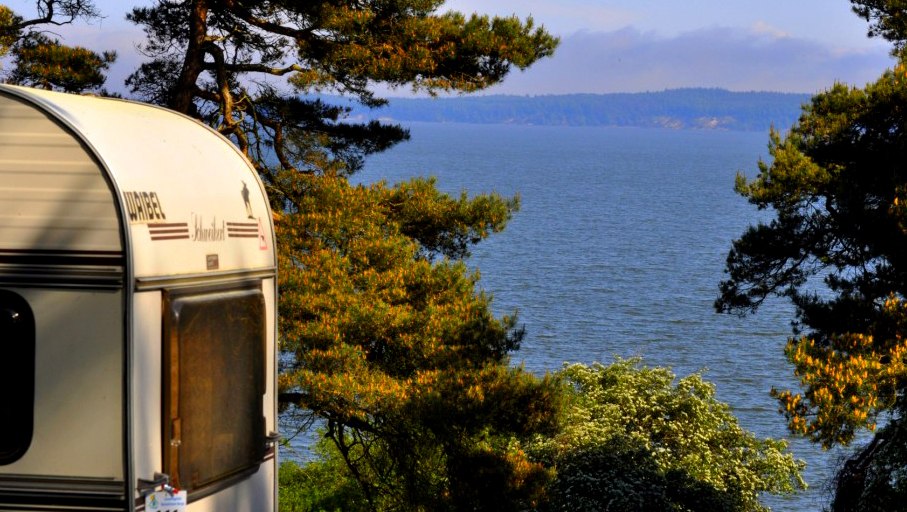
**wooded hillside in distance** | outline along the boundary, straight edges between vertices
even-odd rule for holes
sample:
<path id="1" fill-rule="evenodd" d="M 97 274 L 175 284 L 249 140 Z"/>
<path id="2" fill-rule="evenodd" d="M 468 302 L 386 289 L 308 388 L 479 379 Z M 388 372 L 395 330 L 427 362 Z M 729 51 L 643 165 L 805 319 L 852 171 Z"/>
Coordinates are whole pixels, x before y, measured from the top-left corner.
<path id="1" fill-rule="evenodd" d="M 801 105 L 809 101 L 810 94 L 762 92 L 735 92 L 719 89 L 696 88 L 640 93 L 582 94 L 534 96 L 510 96 L 500 95 L 442 98 L 392 98 L 387 106 L 371 111 L 361 107 L 355 108 L 351 115 L 372 118 L 386 118 L 401 122 L 453 122 L 487 124 L 530 124 L 537 125 L 662 127 L 682 129 L 766 130 L 773 125 L 779 128 L 788 127 L 799 118 Z"/>

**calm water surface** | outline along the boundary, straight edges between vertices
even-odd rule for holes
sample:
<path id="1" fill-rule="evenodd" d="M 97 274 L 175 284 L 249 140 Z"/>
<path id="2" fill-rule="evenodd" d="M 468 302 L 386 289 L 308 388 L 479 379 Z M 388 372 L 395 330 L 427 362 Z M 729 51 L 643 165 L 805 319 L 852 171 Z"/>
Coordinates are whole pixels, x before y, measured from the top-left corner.
<path id="1" fill-rule="evenodd" d="M 481 272 L 480 286 L 494 296 L 494 308 L 500 315 L 517 311 L 528 335 L 513 361 L 539 373 L 560 368 L 566 362 L 610 362 L 615 357 L 642 356 L 646 364 L 671 367 L 679 376 L 700 371 L 717 386 L 718 398 L 730 404 L 744 427 L 763 437 L 786 437 L 785 424 L 768 392 L 773 387 L 795 386 L 782 353 L 790 329 L 791 309 L 782 302 L 768 303 L 757 315 L 744 318 L 716 314 L 712 306 L 730 242 L 761 214 L 732 191 L 736 172 L 754 176 L 758 159 L 767 157 L 767 133 L 692 131 L 622 128 L 587 128 L 444 124 L 413 124 L 411 141 L 370 159 L 356 180 L 395 182 L 417 176 L 436 176 L 440 189 L 459 194 L 461 190 L 521 195 L 522 207 L 504 232 L 475 247 L 469 264 Z M 797 438 L 791 442 L 796 456 L 807 461 L 808 491 L 787 499 L 766 498 L 765 502 L 777 511 L 821 510 L 828 500 L 827 482 L 842 452 L 828 452 Z"/>

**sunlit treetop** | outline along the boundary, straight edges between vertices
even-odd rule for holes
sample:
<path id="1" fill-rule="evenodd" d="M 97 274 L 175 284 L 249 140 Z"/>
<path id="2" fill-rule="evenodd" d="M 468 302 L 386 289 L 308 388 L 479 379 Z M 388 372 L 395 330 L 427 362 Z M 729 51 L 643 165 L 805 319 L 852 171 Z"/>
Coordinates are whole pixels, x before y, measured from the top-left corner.
<path id="1" fill-rule="evenodd" d="M 115 52 L 106 52 L 99 54 L 82 47 L 70 47 L 38 33 L 29 35 L 17 42 L 12 51 L 16 65 L 10 74 L 9 83 L 59 90 L 74 93 L 99 89 L 104 85 L 106 78 L 104 73 L 116 58 Z"/>
<path id="2" fill-rule="evenodd" d="M 361 157 L 405 139 L 405 132 L 389 132 L 380 124 L 358 125 L 344 123 L 345 107 L 331 107 L 301 95 L 323 92 L 339 94 L 372 107 L 385 103 L 369 88 L 376 83 L 431 92 L 446 91 L 472 92 L 500 82 L 513 67 L 524 68 L 553 52 L 558 40 L 529 20 L 436 12 L 444 2 L 437 0 L 311 2 L 295 1 L 183 0 L 134 9 L 128 18 L 143 27 L 147 35 L 141 50 L 152 59 L 127 79 L 131 90 L 141 98 L 204 119 L 236 142 L 267 178 L 273 174 L 271 167 L 305 172 L 310 166 L 300 157 L 313 144 L 341 153 L 350 149 Z M 385 142 L 377 147 L 369 146 L 368 140 Z"/>
<path id="3" fill-rule="evenodd" d="M 893 53 L 897 53 L 904 48 L 907 43 L 907 7 L 902 0 L 851 0 L 852 8 L 855 13 L 869 22 L 868 37 L 881 37 L 893 43 L 894 47 Z"/>
<path id="4" fill-rule="evenodd" d="M 18 32 L 14 25 L 15 19 L 15 15 L 12 10 L 4 5 L 0 5 L 0 57 L 6 55 L 18 38 Z"/>
<path id="5" fill-rule="evenodd" d="M 755 310 L 769 295 L 787 297 L 796 306 L 796 332 L 786 350 L 804 389 L 804 394 L 775 390 L 791 429 L 826 445 L 850 443 L 859 429 L 874 429 L 880 415 L 904 410 L 901 400 L 907 385 L 904 367 L 907 329 L 904 306 L 907 288 L 907 165 L 903 157 L 907 148 L 907 79 L 903 62 L 863 89 L 837 84 L 813 98 L 786 137 L 773 131 L 769 148 L 772 161 L 760 163 L 758 176 L 750 181 L 738 176 L 737 190 L 756 206 L 774 213 L 771 221 L 749 228 L 734 244 L 727 260 L 728 277 L 723 283 L 716 305 L 720 311 L 743 313 Z"/>

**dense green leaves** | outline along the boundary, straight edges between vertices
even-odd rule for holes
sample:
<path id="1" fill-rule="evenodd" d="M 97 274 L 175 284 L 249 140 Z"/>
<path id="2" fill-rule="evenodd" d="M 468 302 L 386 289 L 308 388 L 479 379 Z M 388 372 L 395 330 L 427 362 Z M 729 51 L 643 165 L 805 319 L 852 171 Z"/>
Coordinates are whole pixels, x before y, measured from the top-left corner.
<path id="1" fill-rule="evenodd" d="M 127 79 L 132 91 L 144 98 L 206 120 L 235 141 L 271 178 L 279 169 L 308 171 L 310 167 L 302 158 L 315 137 L 329 137 L 325 148 L 335 150 L 334 144 L 356 159 L 404 139 L 401 131 L 382 131 L 379 125 L 350 126 L 338 120 L 348 109 L 328 109 L 314 101 L 278 93 L 274 83 L 291 84 L 300 96 L 321 91 L 337 92 L 369 107 L 385 103 L 370 91 L 370 84 L 381 83 L 430 91 L 475 91 L 501 81 L 513 66 L 523 68 L 551 54 L 558 41 L 530 20 L 436 13 L 444 1 L 426 0 L 347 2 L 253 2 L 185 0 L 134 9 L 128 18 L 145 28 L 147 38 L 142 50 L 153 58 Z M 378 149 L 369 145 L 370 141 L 383 141 Z M 354 160 L 350 172 L 362 163 Z"/>
<path id="2" fill-rule="evenodd" d="M 292 208 L 277 221 L 280 247 L 280 328 L 285 362 L 279 381 L 283 395 L 301 414 L 309 410 L 327 423 L 327 434 L 372 506 L 433 510 L 459 510 L 497 504 L 488 510 L 515 510 L 536 501 L 548 472 L 508 446 L 511 438 L 521 438 L 553 428 L 559 395 L 553 382 L 507 366 L 507 353 L 517 348 L 522 335 L 511 318 L 496 319 L 490 313 L 490 298 L 475 291 L 477 277 L 461 263 L 446 258 L 445 252 L 461 253 L 467 244 L 488 236 L 489 222 L 498 229 L 509 216 L 514 203 L 493 195 L 455 200 L 437 192 L 432 181 L 414 181 L 389 188 L 383 184 L 353 186 L 338 176 L 293 174 L 283 184 Z M 437 240 L 466 240 L 451 248 Z"/>
<path id="3" fill-rule="evenodd" d="M 620 360 L 611 365 L 569 365 L 559 374 L 572 389 L 562 430 L 555 436 L 537 439 L 528 449 L 532 455 L 556 468 L 557 476 L 551 488 L 547 509 L 568 511 L 619 510 L 749 511 L 764 510 L 758 499 L 762 493 L 786 494 L 805 487 L 799 473 L 804 464 L 787 453 L 785 442 L 758 438 L 740 427 L 727 405 L 714 399 L 714 387 L 695 374 L 675 381 L 675 376 L 667 369 L 642 367 L 638 360 Z"/>
<path id="4" fill-rule="evenodd" d="M 9 83 L 73 92 L 82 92 L 90 90 L 100 90 L 106 79 L 104 73 L 117 56 L 114 52 L 97 53 L 83 47 L 70 47 L 46 35 L 40 29 L 47 25 L 62 25 L 71 23 L 80 18 L 90 19 L 100 16 L 91 0 L 36 0 L 37 15 L 33 18 L 27 19 L 0 3 L 0 57 L 12 53 L 13 67 L 6 78 Z"/>
<path id="5" fill-rule="evenodd" d="M 518 197 L 506 200 L 494 195 L 481 195 L 470 199 L 464 191 L 456 199 L 438 191 L 435 178 L 425 180 L 415 180 L 395 186 L 382 202 L 400 225 L 401 232 L 418 242 L 420 246 L 419 255 L 430 259 L 441 255 L 454 259 L 462 259 L 469 256 L 469 248 L 493 233 L 503 230 L 512 213 L 519 207 Z"/>
<path id="6" fill-rule="evenodd" d="M 106 52 L 101 55 L 81 47 L 70 47 L 36 32 L 20 40 L 14 47 L 12 52 L 16 65 L 9 78 L 10 83 L 59 90 L 66 92 L 79 92 L 101 89 L 106 79 L 104 73 L 116 58 L 115 52 Z"/>
<path id="7" fill-rule="evenodd" d="M 638 360 L 619 360 L 611 365 L 569 365 L 556 375 L 562 395 L 555 429 L 526 436 L 528 431 L 515 427 L 523 418 L 490 420 L 479 413 L 475 421 L 500 426 L 500 422 L 512 422 L 512 437 L 484 438 L 472 450 L 449 457 L 446 451 L 422 448 L 418 465 L 423 481 L 434 483 L 421 488 L 432 491 L 442 490 L 441 482 L 450 480 L 450 498 L 409 495 L 406 502 L 387 500 L 388 492 L 375 499 L 376 510 L 453 510 L 616 511 L 765 511 L 758 498 L 765 493 L 788 494 L 806 486 L 799 475 L 804 463 L 793 458 L 783 441 L 761 440 L 739 427 L 728 406 L 714 399 L 714 387 L 695 375 L 677 380 L 669 370 L 642 366 Z M 358 476 L 338 463 L 343 458 L 336 447 L 321 441 L 320 458 L 300 468 L 289 464 L 282 469 L 282 477 L 293 475 L 300 487 L 289 501 L 283 503 L 284 510 L 320 510 L 311 503 L 327 503 L 344 510 L 358 510 L 367 501 L 362 495 L 350 494 L 348 484 Z M 430 430 L 455 429 L 465 420 L 456 413 L 476 414 L 476 409 L 461 406 L 467 402 L 439 396 L 436 409 L 423 417 L 435 419 Z M 373 488 L 394 486 L 404 488 L 400 473 L 382 471 L 378 465 L 360 470 L 379 482 Z M 494 398 L 512 400 L 501 408 L 535 415 L 538 403 L 511 401 L 520 394 L 508 391 Z M 388 461 L 398 447 L 382 446 L 370 459 Z M 321 483 L 326 469 L 334 467 L 336 479 Z M 362 458 L 365 443 L 353 446 L 352 456 Z M 523 377 L 526 383 L 535 387 L 533 380 Z"/>
<path id="8" fill-rule="evenodd" d="M 722 283 L 719 310 L 753 311 L 768 294 L 787 296 L 797 308 L 799 327 L 805 333 L 791 340 L 786 351 L 805 389 L 805 397 L 788 391 L 775 391 L 792 429 L 827 445 L 850 442 L 859 428 L 874 428 L 878 414 L 900 409 L 894 398 L 905 390 L 904 347 L 905 322 L 902 301 L 907 291 L 907 231 L 902 203 L 907 184 L 907 168 L 902 157 L 907 146 L 907 86 L 901 66 L 862 90 L 838 84 L 815 97 L 786 138 L 773 133 L 770 146 L 772 163 L 760 163 L 760 173 L 751 183 L 738 178 L 738 191 L 760 208 L 773 210 L 775 217 L 770 223 L 750 228 L 734 245 L 727 259 L 729 279 Z"/>
<path id="9" fill-rule="evenodd" d="M 322 440 L 318 458 L 301 466 L 291 460 L 282 462 L 279 470 L 278 503 L 280 512 L 365 512 L 369 510 L 368 505 L 358 483 L 350 477 L 344 462 L 330 445 Z"/>
<path id="10" fill-rule="evenodd" d="M 817 96 L 805 110 L 800 121 L 783 140 L 775 133 L 770 144 L 771 164 L 761 163 L 759 176 L 750 183 L 738 179 L 738 191 L 760 208 L 770 208 L 777 214 L 771 222 L 750 228 L 734 245 L 728 257 L 729 278 L 723 284 L 716 306 L 723 311 L 742 312 L 754 309 L 766 296 L 774 294 L 790 297 L 798 309 L 800 324 L 823 343 L 836 333 L 865 332 L 868 327 L 882 320 L 882 305 L 888 296 L 905 292 L 905 255 L 901 249 L 907 240 L 896 205 L 907 178 L 907 169 L 903 164 L 906 87 L 894 72 L 888 72 L 877 82 L 862 90 L 839 85 Z M 821 279 L 831 293 L 814 295 L 809 279 Z"/>
<path id="11" fill-rule="evenodd" d="M 429 91 L 474 91 L 501 81 L 513 66 L 523 68 L 552 52 L 557 40 L 528 20 L 436 13 L 443 0 L 336 2 L 183 0 L 134 9 L 129 17 L 147 31 L 143 51 L 152 58 L 127 80 L 133 93 L 204 120 L 232 139 L 257 167 L 266 185 L 277 217 L 280 287 L 281 392 L 285 419 L 304 427 L 312 416 L 321 420 L 348 477 L 357 483 L 368 508 L 443 510 L 474 508 L 493 501 L 500 511 L 533 501 L 546 473 L 509 448 L 505 440 L 548 429 L 558 396 L 552 383 L 507 366 L 507 354 L 518 347 L 522 334 L 512 318 L 493 318 L 488 297 L 475 291 L 477 277 L 460 262 L 471 246 L 504 226 L 518 203 L 495 196 L 453 198 L 439 192 L 432 181 L 416 181 L 396 186 L 353 187 L 347 180 L 369 156 L 408 138 L 406 130 L 376 122 L 350 122 L 348 106 L 329 105 L 305 96 L 320 91 L 335 92 L 370 108 L 385 102 L 369 90 L 377 82 Z"/>
<path id="12" fill-rule="evenodd" d="M 752 182 L 738 177 L 737 190 L 759 208 L 772 211 L 771 221 L 750 228 L 734 243 L 727 260 L 727 275 L 715 306 L 721 311 L 744 313 L 754 311 L 768 295 L 787 297 L 797 309 L 796 335 L 789 340 L 786 350 L 804 393 L 773 389 L 791 429 L 827 446 L 851 443 L 860 429 L 875 430 L 878 421 L 885 426 L 840 469 L 832 510 L 890 510 L 904 508 L 907 468 L 903 463 L 907 437 L 903 436 L 907 386 L 907 310 L 904 305 L 907 289 L 907 209 L 903 206 L 907 189 L 907 108 L 907 84 L 903 60 L 894 70 L 887 71 L 876 81 L 861 89 L 837 84 L 812 99 L 799 120 L 785 137 L 773 132 L 770 142 L 771 163 L 759 163 L 760 173 Z M 904 48 L 907 4 L 893 0 L 852 1 L 856 12 L 871 22 L 870 35 L 880 35 L 894 42 L 896 54 Z"/>

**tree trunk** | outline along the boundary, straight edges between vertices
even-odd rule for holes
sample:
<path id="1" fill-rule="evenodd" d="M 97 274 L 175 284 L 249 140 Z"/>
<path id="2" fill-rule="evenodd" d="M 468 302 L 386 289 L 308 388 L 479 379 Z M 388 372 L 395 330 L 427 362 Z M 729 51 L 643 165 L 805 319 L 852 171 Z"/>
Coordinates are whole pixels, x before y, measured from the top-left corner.
<path id="1" fill-rule="evenodd" d="M 204 68 L 204 46 L 207 36 L 207 18 L 209 10 L 208 0 L 195 0 L 192 6 L 189 24 L 188 44 L 182 68 L 170 101 L 169 107 L 179 112 L 195 117 L 194 99 L 198 78 Z"/>

